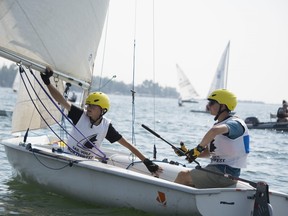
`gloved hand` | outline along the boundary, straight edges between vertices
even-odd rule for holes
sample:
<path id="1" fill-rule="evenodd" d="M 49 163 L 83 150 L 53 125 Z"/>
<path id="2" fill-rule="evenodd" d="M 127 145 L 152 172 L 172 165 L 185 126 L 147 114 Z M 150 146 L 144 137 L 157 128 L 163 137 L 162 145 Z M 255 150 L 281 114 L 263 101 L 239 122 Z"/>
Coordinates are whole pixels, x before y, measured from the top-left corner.
<path id="1" fill-rule="evenodd" d="M 176 150 L 174 147 L 174 152 L 179 156 L 185 156 L 188 151 L 189 151 L 186 147 L 182 141 L 180 143 L 180 148 L 176 148 Z"/>
<path id="2" fill-rule="evenodd" d="M 45 73 L 41 73 L 41 77 L 43 81 L 46 85 L 49 85 L 50 83 L 50 77 L 53 76 L 53 70 L 49 67 L 47 66 L 45 70 Z"/>
<path id="3" fill-rule="evenodd" d="M 154 173 L 158 171 L 159 167 L 158 165 L 152 162 L 152 161 L 147 158 L 143 161 L 143 162 L 147 168 L 151 173 Z"/>
<path id="4" fill-rule="evenodd" d="M 188 151 L 186 155 L 187 155 L 186 160 L 188 160 L 189 163 L 192 163 L 205 149 L 205 147 L 203 147 L 199 145 L 193 149 L 189 151 Z"/>

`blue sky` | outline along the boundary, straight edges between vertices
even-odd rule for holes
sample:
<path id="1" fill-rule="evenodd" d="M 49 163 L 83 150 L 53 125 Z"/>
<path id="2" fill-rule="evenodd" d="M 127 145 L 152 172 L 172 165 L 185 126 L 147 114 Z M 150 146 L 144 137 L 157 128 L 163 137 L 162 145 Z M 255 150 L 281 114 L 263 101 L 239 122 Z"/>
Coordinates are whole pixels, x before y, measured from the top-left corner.
<path id="1" fill-rule="evenodd" d="M 288 1 L 284 0 L 184 0 L 110 0 L 110 6 L 107 29 L 104 30 L 96 61 L 94 74 L 110 77 L 117 75 L 116 80 L 131 84 L 133 76 L 133 43 L 136 38 L 135 67 L 135 79 L 136 85 L 146 79 L 151 79 L 163 86 L 177 87 L 176 63 L 184 70 L 200 96 L 205 97 L 223 51 L 229 40 L 230 42 L 230 50 L 228 84 L 228 88 L 236 94 L 239 99 L 261 101 L 281 104 L 282 99 L 288 99 L 287 87 L 288 71 Z M 104 41 L 106 41 L 104 58 L 103 54 Z"/>

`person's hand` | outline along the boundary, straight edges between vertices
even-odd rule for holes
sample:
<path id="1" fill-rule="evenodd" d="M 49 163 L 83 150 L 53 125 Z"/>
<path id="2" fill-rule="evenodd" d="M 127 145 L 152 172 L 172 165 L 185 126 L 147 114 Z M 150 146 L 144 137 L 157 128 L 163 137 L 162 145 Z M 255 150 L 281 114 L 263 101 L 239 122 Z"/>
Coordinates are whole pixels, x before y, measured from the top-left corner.
<path id="1" fill-rule="evenodd" d="M 192 163 L 205 149 L 206 148 L 199 145 L 198 146 L 191 150 L 186 153 L 186 161 L 187 159 L 189 163 Z"/>
<path id="2" fill-rule="evenodd" d="M 53 71 L 48 65 L 45 70 L 45 73 L 41 73 L 41 77 L 45 85 L 49 85 L 50 83 L 50 77 L 53 76 Z"/>
<path id="3" fill-rule="evenodd" d="M 147 158 L 143 161 L 143 162 L 147 168 L 151 173 L 156 174 L 156 176 L 159 176 L 159 171 L 160 173 L 162 172 L 162 168 L 158 166 L 158 165 L 154 163 L 150 160 Z"/>
<path id="4" fill-rule="evenodd" d="M 185 156 L 188 151 L 189 151 L 186 147 L 183 142 L 180 142 L 180 148 L 173 148 L 175 153 L 179 156 Z"/>

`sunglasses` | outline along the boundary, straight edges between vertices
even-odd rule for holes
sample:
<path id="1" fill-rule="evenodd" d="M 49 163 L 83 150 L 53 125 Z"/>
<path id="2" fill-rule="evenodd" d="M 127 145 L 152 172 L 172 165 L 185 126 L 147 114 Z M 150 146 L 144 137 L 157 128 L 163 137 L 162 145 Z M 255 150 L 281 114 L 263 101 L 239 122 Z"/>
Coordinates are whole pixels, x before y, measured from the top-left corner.
<path id="1" fill-rule="evenodd" d="M 208 106 L 212 106 L 218 102 L 214 100 L 210 100 L 209 99 Z"/>

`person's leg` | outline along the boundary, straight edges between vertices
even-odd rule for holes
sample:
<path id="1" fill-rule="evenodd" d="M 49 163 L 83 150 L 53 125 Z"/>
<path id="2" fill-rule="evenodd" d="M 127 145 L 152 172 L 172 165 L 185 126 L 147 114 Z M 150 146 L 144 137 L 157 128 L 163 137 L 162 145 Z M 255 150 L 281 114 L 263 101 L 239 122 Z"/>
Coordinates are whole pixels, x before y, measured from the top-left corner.
<path id="1" fill-rule="evenodd" d="M 192 182 L 192 178 L 190 172 L 191 171 L 182 171 L 180 172 L 179 172 L 174 182 L 177 183 L 182 184 L 188 186 L 193 186 Z"/>
<path id="2" fill-rule="evenodd" d="M 190 171 L 183 171 L 179 172 L 174 182 L 177 183 L 193 187 L 200 188 L 212 188 L 227 187 L 237 183 L 237 181 L 232 180 L 228 178 L 213 174 L 213 173 L 209 172 L 199 169 L 193 169 Z M 223 174 L 223 171 L 219 170 L 216 166 L 210 165 L 208 165 L 205 169 L 218 172 L 220 173 L 222 172 Z"/>

